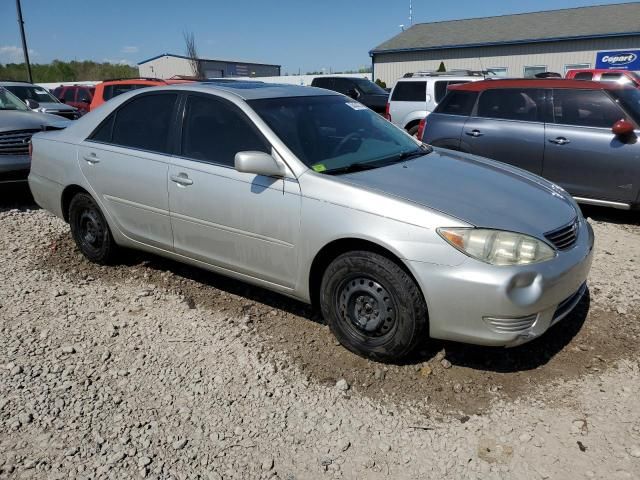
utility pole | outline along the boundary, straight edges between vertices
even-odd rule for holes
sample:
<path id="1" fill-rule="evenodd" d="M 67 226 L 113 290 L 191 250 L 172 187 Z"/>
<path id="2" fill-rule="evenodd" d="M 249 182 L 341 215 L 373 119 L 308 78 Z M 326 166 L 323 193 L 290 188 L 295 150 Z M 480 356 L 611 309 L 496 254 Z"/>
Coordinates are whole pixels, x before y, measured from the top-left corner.
<path id="1" fill-rule="evenodd" d="M 28 52 L 25 34 L 24 29 L 24 23 L 22 15 L 20 0 L 16 0 L 17 13 L 18 17 L 18 22 L 20 29 L 23 49 L 28 76 L 28 82 L 33 83 L 31 68 L 29 60 Z"/>
<path id="2" fill-rule="evenodd" d="M 409 3 L 409 26 L 411 27 L 413 23 L 412 6 L 412 0 L 410 0 Z"/>

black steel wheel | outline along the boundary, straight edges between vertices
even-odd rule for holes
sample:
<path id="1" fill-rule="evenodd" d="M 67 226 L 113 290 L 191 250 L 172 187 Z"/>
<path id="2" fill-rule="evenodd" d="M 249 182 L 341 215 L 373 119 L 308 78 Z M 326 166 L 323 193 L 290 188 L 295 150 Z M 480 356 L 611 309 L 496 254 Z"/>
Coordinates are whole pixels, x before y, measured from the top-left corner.
<path id="1" fill-rule="evenodd" d="M 69 209 L 69 221 L 73 238 L 80 251 L 91 261 L 100 264 L 106 264 L 111 263 L 115 256 L 117 248 L 104 216 L 91 196 L 85 193 L 78 193 L 71 201 Z"/>
<path id="2" fill-rule="evenodd" d="M 357 354 L 382 361 L 395 361 L 411 353 L 418 343 L 426 340 L 428 320 L 427 307 L 421 292 L 412 277 L 397 263 L 382 255 L 366 251 L 354 251 L 338 256 L 327 268 L 323 277 L 320 294 L 320 305 L 324 316 L 336 338 L 347 348 Z"/>

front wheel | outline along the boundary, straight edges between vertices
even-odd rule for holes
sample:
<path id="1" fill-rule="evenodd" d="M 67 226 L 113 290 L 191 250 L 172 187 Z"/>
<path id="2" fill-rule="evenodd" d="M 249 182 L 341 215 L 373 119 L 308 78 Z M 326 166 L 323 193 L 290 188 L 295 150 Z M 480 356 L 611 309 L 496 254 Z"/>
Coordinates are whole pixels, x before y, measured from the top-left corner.
<path id="1" fill-rule="evenodd" d="M 113 262 L 117 252 L 117 247 L 105 218 L 98 206 L 91 196 L 85 193 L 78 193 L 71 201 L 69 209 L 69 221 L 72 235 L 77 246 L 86 258 L 95 263 L 105 265 Z"/>
<path id="2" fill-rule="evenodd" d="M 426 341 L 428 318 L 427 308 L 421 292 L 415 282 L 407 272 L 392 260 L 376 253 L 365 251 L 352 251 L 339 256 L 329 266 L 325 272 L 321 283 L 320 302 L 321 310 L 333 333 L 341 344 L 354 353 L 380 361 L 395 361 L 410 354 L 421 341 Z"/>

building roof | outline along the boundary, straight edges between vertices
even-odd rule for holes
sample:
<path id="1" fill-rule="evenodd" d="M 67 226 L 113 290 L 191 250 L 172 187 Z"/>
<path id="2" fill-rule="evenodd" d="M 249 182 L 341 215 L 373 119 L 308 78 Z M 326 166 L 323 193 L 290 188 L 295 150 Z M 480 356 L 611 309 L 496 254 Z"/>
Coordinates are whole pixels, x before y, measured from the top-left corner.
<path id="1" fill-rule="evenodd" d="M 281 65 L 260 63 L 252 62 L 247 62 L 234 60 L 230 60 L 210 59 L 199 58 L 198 60 L 203 61 L 214 62 L 231 63 L 247 65 L 255 65 L 275 67 L 281 68 Z M 185 59 L 189 59 L 189 57 L 181 55 L 174 54 L 168 53 L 163 53 L 150 58 L 149 58 L 137 63 L 137 65 L 141 65 L 166 56 Z"/>
<path id="2" fill-rule="evenodd" d="M 509 15 L 427 23 L 416 24 L 373 49 L 369 54 L 409 51 L 420 51 L 504 44 L 535 43 L 561 40 L 595 38 L 636 35 L 640 34 L 640 2 L 575 8 Z"/>
<path id="3" fill-rule="evenodd" d="M 616 90 L 624 88 L 634 88 L 614 82 L 603 82 L 565 79 L 551 78 L 547 79 L 512 79 L 488 80 L 452 85 L 447 88 L 450 90 L 457 90 L 478 92 L 490 89 L 503 88 L 550 88 L 559 89 L 566 88 L 571 89 L 594 90 Z"/>

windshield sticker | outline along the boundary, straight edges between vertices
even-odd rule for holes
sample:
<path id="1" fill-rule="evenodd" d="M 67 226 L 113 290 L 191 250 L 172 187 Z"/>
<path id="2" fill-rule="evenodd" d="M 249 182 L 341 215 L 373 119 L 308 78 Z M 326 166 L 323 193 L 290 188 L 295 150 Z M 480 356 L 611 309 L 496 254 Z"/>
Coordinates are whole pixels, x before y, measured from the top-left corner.
<path id="1" fill-rule="evenodd" d="M 346 104 L 355 110 L 366 110 L 368 107 L 360 103 L 354 102 L 349 102 Z"/>
<path id="2" fill-rule="evenodd" d="M 36 89 L 35 91 L 39 94 L 46 94 L 46 91 L 42 89 Z"/>
<path id="3" fill-rule="evenodd" d="M 327 170 L 325 165 L 324 164 L 318 163 L 319 164 L 314 164 L 311 168 L 316 172 L 322 172 Z"/>

